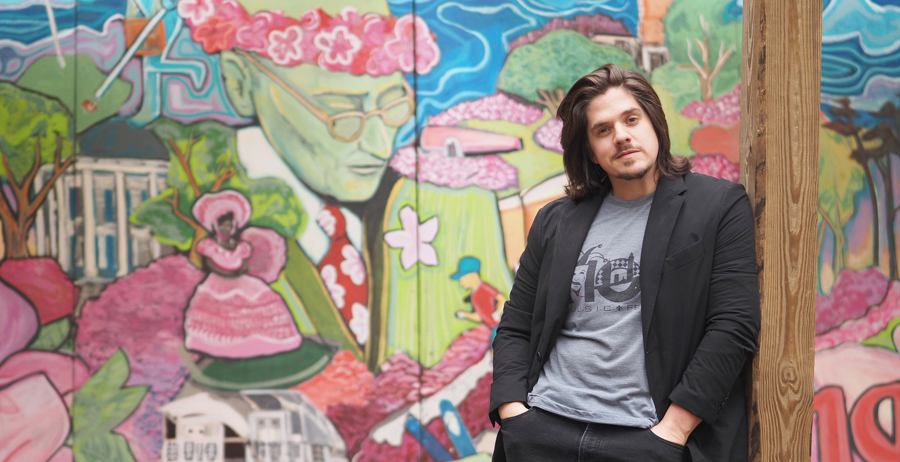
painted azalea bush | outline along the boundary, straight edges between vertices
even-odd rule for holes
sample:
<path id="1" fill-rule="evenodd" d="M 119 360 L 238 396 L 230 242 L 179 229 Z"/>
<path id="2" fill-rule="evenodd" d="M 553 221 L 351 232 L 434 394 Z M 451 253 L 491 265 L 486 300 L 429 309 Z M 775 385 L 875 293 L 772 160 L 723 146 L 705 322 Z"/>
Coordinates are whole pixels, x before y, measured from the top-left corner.
<path id="1" fill-rule="evenodd" d="M 126 462 L 134 460 L 128 442 L 120 435 L 113 432 L 139 405 L 147 391 L 147 386 L 123 387 L 130 373 L 127 359 L 121 351 L 115 352 L 96 368 L 93 375 L 85 362 L 73 353 L 73 311 L 78 291 L 53 259 L 45 258 L 6 260 L 0 265 L 0 394 L 0 419 L 3 430 L 0 434 L 0 460 L 6 462 L 61 461 L 99 462 L 113 459 Z"/>

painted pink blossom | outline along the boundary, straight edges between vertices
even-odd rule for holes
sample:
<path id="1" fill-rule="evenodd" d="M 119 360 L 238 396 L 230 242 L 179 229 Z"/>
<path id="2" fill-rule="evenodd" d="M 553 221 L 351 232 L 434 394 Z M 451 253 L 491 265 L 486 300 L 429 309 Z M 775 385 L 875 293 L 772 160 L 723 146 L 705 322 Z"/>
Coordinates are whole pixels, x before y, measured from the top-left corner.
<path id="1" fill-rule="evenodd" d="M 179 16 L 189 20 L 191 25 L 199 25 L 201 24 L 214 13 L 215 9 L 212 0 L 179 0 L 177 8 Z"/>
<path id="2" fill-rule="evenodd" d="M 558 119 L 554 117 L 549 119 L 546 123 L 540 126 L 535 132 L 534 137 L 537 144 L 549 150 L 555 151 L 559 153 L 563 153 L 563 149 L 560 142 L 560 137 L 562 129 L 562 122 Z"/>
<path id="3" fill-rule="evenodd" d="M 437 266 L 439 262 L 437 253 L 431 243 L 435 238 L 439 229 L 439 220 L 437 216 L 432 217 L 420 224 L 418 213 L 408 204 L 401 209 L 399 215 L 402 228 L 385 233 L 384 239 L 388 246 L 395 249 L 401 249 L 400 256 L 401 264 L 405 270 L 410 270 L 418 261 L 427 266 Z"/>
<path id="4" fill-rule="evenodd" d="M 464 121 L 473 119 L 488 120 L 504 120 L 524 125 L 531 125 L 543 116 L 543 112 L 538 108 L 516 101 L 502 92 L 475 100 L 460 103 L 428 119 L 428 124 L 435 126 L 455 126 Z"/>
<path id="5" fill-rule="evenodd" d="M 256 14 L 245 24 L 237 29 L 236 36 L 236 45 L 243 49 L 253 51 L 262 52 L 267 50 L 269 42 L 267 38 L 266 32 L 272 29 L 285 27 L 287 23 L 285 16 L 279 11 L 264 11 Z"/>
<path id="6" fill-rule="evenodd" d="M 341 248 L 341 253 L 344 259 L 340 265 L 341 272 L 349 277 L 355 285 L 362 285 L 366 277 L 366 268 L 358 251 L 351 244 L 346 244 Z"/>
<path id="7" fill-rule="evenodd" d="M 715 124 L 724 127 L 729 127 L 738 123 L 740 116 L 740 84 L 737 84 L 731 92 L 713 100 L 709 101 L 693 101 L 680 111 L 682 115 L 699 120 L 702 124 L 707 125 Z"/>
<path id="8" fill-rule="evenodd" d="M 499 156 L 491 155 L 457 158 L 448 158 L 437 152 L 419 154 L 417 166 L 414 148 L 404 148 L 397 151 L 391 160 L 389 165 L 401 175 L 440 186 L 459 188 L 475 185 L 490 190 L 502 190 L 512 187 L 518 187 L 518 170 L 506 162 Z"/>
<path id="9" fill-rule="evenodd" d="M 328 64 L 338 64 L 344 66 L 348 65 L 353 61 L 355 54 L 361 49 L 361 39 L 349 32 L 346 26 L 339 26 L 334 28 L 331 32 L 322 31 L 314 38 L 314 43 L 322 52 L 319 59 L 323 59 Z"/>
<path id="10" fill-rule="evenodd" d="M 346 290 L 341 284 L 337 282 L 337 271 L 333 265 L 325 265 L 321 270 L 320 274 L 335 304 L 339 308 L 343 308 L 345 304 L 344 296 L 346 295 Z"/>
<path id="11" fill-rule="evenodd" d="M 352 307 L 352 318 L 349 323 L 349 327 L 359 344 L 363 345 L 367 342 L 369 334 L 369 311 L 367 307 L 359 303 L 354 303 Z"/>
<path id="12" fill-rule="evenodd" d="M 269 43 L 267 50 L 268 54 L 275 64 L 283 65 L 287 65 L 295 61 L 299 61 L 303 56 L 302 44 L 303 36 L 303 30 L 298 26 L 290 26 L 283 31 L 275 30 L 270 32 L 268 37 Z"/>
<path id="13" fill-rule="evenodd" d="M 394 37 L 386 41 L 384 47 L 389 57 L 398 59 L 400 70 L 407 72 L 411 72 L 415 70 L 423 74 L 430 72 L 440 58 L 440 51 L 424 20 L 420 17 L 414 18 L 408 15 L 399 19 L 394 28 Z M 415 31 L 415 43 L 410 39 Z"/>

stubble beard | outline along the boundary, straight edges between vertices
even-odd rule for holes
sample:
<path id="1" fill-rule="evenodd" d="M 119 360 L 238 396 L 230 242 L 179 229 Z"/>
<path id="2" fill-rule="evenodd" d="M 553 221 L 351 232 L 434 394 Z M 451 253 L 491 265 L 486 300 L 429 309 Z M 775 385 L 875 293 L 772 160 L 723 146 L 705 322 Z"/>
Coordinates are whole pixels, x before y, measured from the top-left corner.
<path id="1" fill-rule="evenodd" d="M 647 167 L 642 170 L 637 172 L 625 173 L 616 174 L 616 178 L 627 181 L 633 180 L 637 180 L 641 179 L 646 176 L 647 173 L 652 169 L 652 165 L 648 165 Z"/>

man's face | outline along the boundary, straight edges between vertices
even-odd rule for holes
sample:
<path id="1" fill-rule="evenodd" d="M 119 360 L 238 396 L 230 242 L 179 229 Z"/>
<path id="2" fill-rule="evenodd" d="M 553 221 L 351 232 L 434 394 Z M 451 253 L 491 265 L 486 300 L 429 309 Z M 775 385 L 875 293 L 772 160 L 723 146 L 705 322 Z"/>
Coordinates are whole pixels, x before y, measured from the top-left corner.
<path id="1" fill-rule="evenodd" d="M 384 124 L 386 115 L 369 115 L 362 124 L 357 123 L 360 119 L 341 119 L 332 128 L 292 94 L 292 90 L 320 111 L 320 115 L 334 116 L 350 112 L 370 113 L 405 97 L 413 97 L 400 72 L 375 78 L 367 75 L 357 76 L 342 72 L 332 72 L 310 64 L 288 67 L 276 66 L 263 58 L 257 62 L 271 72 L 267 73 L 256 69 L 253 85 L 253 102 L 256 114 L 268 139 L 299 179 L 317 193 L 331 196 L 341 201 L 364 201 L 371 198 L 379 184 L 393 150 L 394 139 L 399 127 Z M 339 135 L 348 135 L 359 132 L 359 136 L 351 141 L 340 140 Z M 394 105 L 390 115 L 395 116 L 405 108 Z M 256 64 L 246 63 L 252 68 Z M 411 103 L 407 110 L 412 111 Z"/>
<path id="2" fill-rule="evenodd" d="M 629 91 L 621 87 L 614 87 L 591 101 L 587 109 L 589 139 L 594 155 L 594 160 L 610 177 L 613 184 L 632 181 L 656 181 L 656 163 L 659 147 L 657 135 L 650 119 Z"/>

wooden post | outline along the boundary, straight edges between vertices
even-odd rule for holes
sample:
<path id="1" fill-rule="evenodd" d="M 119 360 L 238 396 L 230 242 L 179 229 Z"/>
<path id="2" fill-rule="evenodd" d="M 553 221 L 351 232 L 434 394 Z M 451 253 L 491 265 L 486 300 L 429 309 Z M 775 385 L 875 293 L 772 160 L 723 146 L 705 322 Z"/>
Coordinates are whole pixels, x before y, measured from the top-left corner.
<path id="1" fill-rule="evenodd" d="M 762 321 L 759 351 L 753 362 L 749 403 L 750 461 L 809 461 L 813 402 L 816 233 L 817 215 L 818 148 L 822 23 L 822 0 L 787 1 L 781 0 L 749 0 L 744 2 L 742 72 L 740 177 L 748 192 L 755 214 Z"/>

